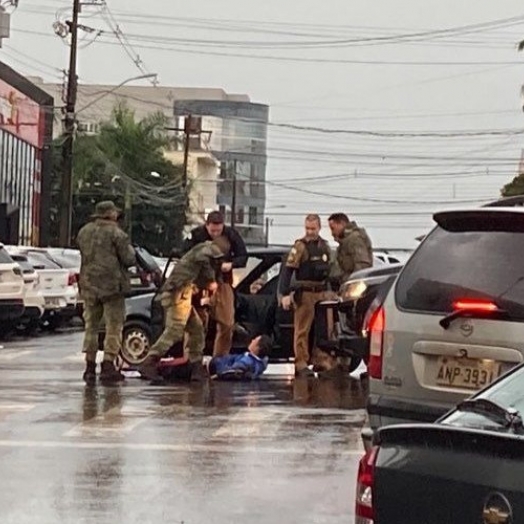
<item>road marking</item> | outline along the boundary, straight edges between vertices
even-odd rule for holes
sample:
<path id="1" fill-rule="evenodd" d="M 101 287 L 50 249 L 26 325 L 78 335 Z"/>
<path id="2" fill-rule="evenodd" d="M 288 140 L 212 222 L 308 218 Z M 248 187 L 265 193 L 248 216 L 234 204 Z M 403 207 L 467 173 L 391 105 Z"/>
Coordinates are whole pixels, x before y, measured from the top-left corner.
<path id="1" fill-rule="evenodd" d="M 21 357 L 26 356 L 27 356 L 34 353 L 34 351 L 30 350 L 24 350 L 20 351 L 14 350 L 1 350 L 0 353 L 0 361 L 12 361 Z"/>
<path id="2" fill-rule="evenodd" d="M 4 420 L 11 415 L 18 413 L 23 413 L 32 410 L 37 404 L 19 403 L 0 403 L 0 421 Z"/>
<path id="3" fill-rule="evenodd" d="M 81 352 L 66 356 L 62 359 L 65 361 L 83 363 L 85 360 L 85 354 Z M 96 359 L 97 363 L 101 363 L 103 360 L 103 352 L 99 352 L 97 353 L 97 357 Z"/>
<path id="4" fill-rule="evenodd" d="M 108 437 L 116 437 L 123 436 L 130 433 L 146 420 L 147 415 L 132 408 L 120 407 L 115 407 L 80 424 L 65 432 L 63 436 L 71 438 Z"/>
<path id="5" fill-rule="evenodd" d="M 259 436 L 269 437 L 277 434 L 279 428 L 288 416 L 280 411 L 266 410 L 262 411 L 257 409 L 244 408 L 233 416 L 229 418 L 227 422 L 214 432 L 213 437 L 218 438 L 241 438 Z"/>
<path id="6" fill-rule="evenodd" d="M 331 456 L 335 454 L 341 456 L 362 456 L 363 452 L 359 450 L 353 450 L 313 449 L 281 447 L 248 446 L 244 447 L 237 444 L 232 445 L 180 444 L 139 443 L 119 442 L 110 442 L 48 441 L 20 441 L 0 440 L 0 448 L 7 448 L 73 449 L 122 449 L 134 451 L 148 451 L 194 453 L 208 452 L 213 453 L 238 453 L 259 454 L 264 453 L 268 454 L 289 455 Z"/>

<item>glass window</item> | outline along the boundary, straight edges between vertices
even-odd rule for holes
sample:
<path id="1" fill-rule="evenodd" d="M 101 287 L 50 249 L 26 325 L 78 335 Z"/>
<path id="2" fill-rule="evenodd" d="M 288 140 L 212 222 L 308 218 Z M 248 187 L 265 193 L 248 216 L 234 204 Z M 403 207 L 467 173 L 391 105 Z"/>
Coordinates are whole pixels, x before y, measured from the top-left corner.
<path id="1" fill-rule="evenodd" d="M 513 318 L 524 319 L 524 214 L 521 218 L 515 213 L 509 214 L 484 213 L 484 219 L 473 221 L 461 219 L 452 225 L 452 230 L 438 227 L 431 233 L 408 263 L 399 278 L 396 288 L 396 299 L 399 307 L 409 310 L 444 313 L 452 310 L 452 303 L 459 299 L 495 299 L 499 307 L 508 311 Z"/>
<path id="2" fill-rule="evenodd" d="M 9 264 L 13 263 L 13 260 L 4 247 L 0 247 L 0 263 L 5 264 Z"/>

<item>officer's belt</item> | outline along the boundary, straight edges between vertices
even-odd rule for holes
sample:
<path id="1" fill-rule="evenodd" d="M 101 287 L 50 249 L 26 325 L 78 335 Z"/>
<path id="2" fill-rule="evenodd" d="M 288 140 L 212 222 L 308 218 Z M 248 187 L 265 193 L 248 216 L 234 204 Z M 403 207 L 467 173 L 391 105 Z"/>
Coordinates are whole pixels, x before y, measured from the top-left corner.
<path id="1" fill-rule="evenodd" d="M 296 287 L 296 291 L 309 292 L 322 292 L 326 290 L 326 284 L 317 284 L 319 285 L 305 284 L 301 285 L 300 283 L 297 283 Z"/>

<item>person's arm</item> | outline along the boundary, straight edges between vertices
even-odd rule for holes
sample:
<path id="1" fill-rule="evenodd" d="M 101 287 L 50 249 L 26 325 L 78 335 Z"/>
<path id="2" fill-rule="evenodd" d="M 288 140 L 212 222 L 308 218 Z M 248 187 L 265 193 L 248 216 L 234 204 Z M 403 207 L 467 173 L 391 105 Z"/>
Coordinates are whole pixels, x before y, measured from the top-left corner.
<path id="1" fill-rule="evenodd" d="M 232 261 L 232 268 L 242 268 L 246 267 L 248 258 L 247 250 L 244 241 L 241 236 L 236 230 L 231 228 L 229 231 L 230 232 L 229 239 L 231 245 Z"/>
<path id="2" fill-rule="evenodd" d="M 117 253 L 117 255 L 121 265 L 126 268 L 136 265 L 136 255 L 135 250 L 131 244 L 127 235 L 127 234 L 120 230 L 119 230 L 114 241 Z"/>
<path id="3" fill-rule="evenodd" d="M 290 293 L 290 287 L 293 274 L 294 274 L 295 268 L 286 266 L 282 267 L 279 284 L 279 289 L 278 293 L 282 296 L 288 296 Z"/>
<path id="4" fill-rule="evenodd" d="M 291 305 L 291 298 L 290 294 L 291 292 L 290 285 L 293 274 L 300 266 L 305 250 L 305 244 L 301 241 L 296 241 L 287 258 L 285 265 L 282 269 L 279 286 L 279 291 L 282 297 L 281 302 L 283 309 L 286 310 L 290 309 Z"/>
<path id="5" fill-rule="evenodd" d="M 199 238 L 199 228 L 194 228 L 190 233 L 189 237 L 185 239 L 183 245 L 182 250 L 182 254 L 184 255 L 185 254 L 198 244 L 201 243 L 198 238 Z"/>
<path id="6" fill-rule="evenodd" d="M 339 247 L 340 252 L 340 256 L 338 257 L 339 265 L 343 278 L 348 278 L 355 270 L 355 256 L 353 248 L 353 239 L 345 238 L 342 242 Z"/>

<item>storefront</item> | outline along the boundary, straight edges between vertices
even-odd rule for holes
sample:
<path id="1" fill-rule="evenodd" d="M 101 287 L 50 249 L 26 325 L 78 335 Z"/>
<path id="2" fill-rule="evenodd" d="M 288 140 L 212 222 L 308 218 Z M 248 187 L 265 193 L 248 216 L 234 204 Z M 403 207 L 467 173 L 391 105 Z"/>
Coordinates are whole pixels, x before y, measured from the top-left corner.
<path id="1" fill-rule="evenodd" d="M 49 211 L 51 164 L 51 146 L 53 119 L 53 98 L 0 61 L 0 241 L 30 245 L 46 245 L 49 241 L 48 219 Z"/>

